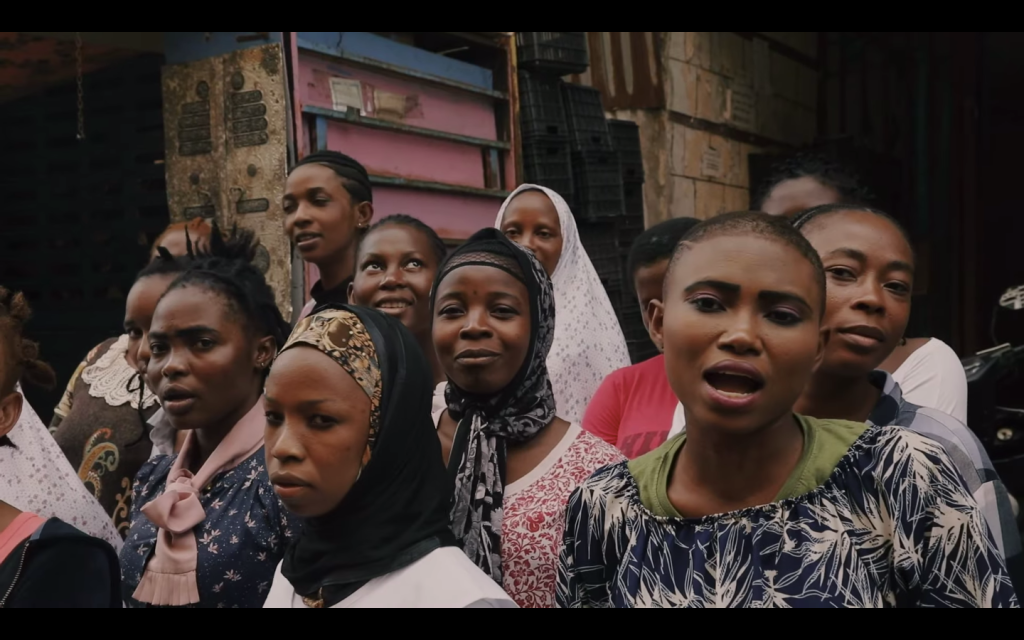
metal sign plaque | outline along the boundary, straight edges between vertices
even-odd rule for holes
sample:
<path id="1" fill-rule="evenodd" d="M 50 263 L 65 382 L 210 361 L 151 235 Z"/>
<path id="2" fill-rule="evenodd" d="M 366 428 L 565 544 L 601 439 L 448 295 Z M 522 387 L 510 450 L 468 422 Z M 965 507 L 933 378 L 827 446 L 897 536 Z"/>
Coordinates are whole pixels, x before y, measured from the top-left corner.
<path id="1" fill-rule="evenodd" d="M 196 217 L 215 218 L 225 230 L 234 224 L 254 230 L 261 242 L 258 265 L 265 273 L 285 318 L 291 318 L 291 248 L 283 232 L 282 197 L 286 178 L 288 145 L 287 100 L 283 52 L 279 43 L 242 50 L 188 64 L 164 67 L 163 74 L 164 112 L 167 150 L 166 167 L 168 197 L 172 221 L 185 221 Z"/>

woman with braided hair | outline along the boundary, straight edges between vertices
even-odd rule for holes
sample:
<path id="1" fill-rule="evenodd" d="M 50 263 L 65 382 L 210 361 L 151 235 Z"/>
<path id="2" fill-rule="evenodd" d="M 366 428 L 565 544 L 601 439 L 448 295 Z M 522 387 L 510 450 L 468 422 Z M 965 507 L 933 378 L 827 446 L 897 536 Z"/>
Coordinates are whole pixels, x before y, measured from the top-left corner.
<path id="1" fill-rule="evenodd" d="M 273 292 L 258 269 L 249 262 L 212 257 L 196 260 L 159 298 L 139 360 L 146 363 L 146 383 L 158 398 L 172 428 L 187 434 L 179 454 L 157 456 L 144 465 L 135 480 L 129 532 L 121 556 L 124 598 L 130 607 L 262 608 L 276 569 L 297 529 L 275 495 L 267 473 L 264 452 L 265 416 L 261 399 L 268 368 L 291 330 L 281 315 Z"/>
<path id="2" fill-rule="evenodd" d="M 69 382 L 61 402 L 55 409 L 51 429 L 54 438 L 87 490 L 99 501 L 122 537 L 127 533 L 131 506 L 132 483 L 144 463 L 157 451 L 173 453 L 176 443 L 171 430 L 150 427 L 150 422 L 159 418 L 159 401 L 146 387 L 140 374 L 139 351 L 157 302 L 173 281 L 184 272 L 197 256 L 214 256 L 247 262 L 253 258 L 253 233 L 235 230 L 226 240 L 218 228 L 197 219 L 187 225 L 173 225 L 158 239 L 153 251 L 155 257 L 138 275 L 127 297 L 123 335 L 105 341 L 93 349 L 79 366 Z"/>
<path id="3" fill-rule="evenodd" d="M 53 386 L 54 372 L 38 359 L 38 346 L 22 337 L 23 326 L 31 315 L 25 297 L 0 287 L 0 608 L 120 608 L 119 572 L 116 554 L 110 543 L 84 533 L 59 517 L 95 534 L 106 533 L 119 543 L 116 534 L 99 507 L 76 479 L 42 424 L 25 402 L 18 385 L 20 379 L 44 386 Z"/>
<path id="4" fill-rule="evenodd" d="M 315 307 L 329 303 L 348 304 L 349 287 L 354 278 L 359 240 L 369 228 L 373 218 L 372 186 L 366 169 L 352 157 L 333 151 L 317 151 L 296 163 L 288 177 L 282 205 L 285 215 L 285 232 L 304 260 L 319 271 L 320 279 L 311 290 L 312 300 L 300 314 L 305 318 Z"/>

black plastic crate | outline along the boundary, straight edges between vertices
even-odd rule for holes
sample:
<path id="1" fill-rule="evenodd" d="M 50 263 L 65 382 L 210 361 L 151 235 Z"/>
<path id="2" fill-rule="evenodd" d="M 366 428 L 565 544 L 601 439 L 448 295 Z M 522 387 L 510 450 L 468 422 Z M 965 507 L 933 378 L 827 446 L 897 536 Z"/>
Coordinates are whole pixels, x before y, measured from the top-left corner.
<path id="1" fill-rule="evenodd" d="M 523 138 L 538 136 L 556 136 L 567 137 L 569 133 L 560 79 L 550 78 L 527 72 L 521 71 L 519 75 L 520 124 Z"/>
<path id="2" fill-rule="evenodd" d="M 609 151 L 587 151 L 572 153 L 572 164 L 574 180 L 574 213 L 579 219 L 588 220 L 619 219 L 624 213 L 624 198 L 620 167 L 617 155 Z"/>
<path id="3" fill-rule="evenodd" d="M 614 148 L 619 154 L 622 166 L 623 181 L 643 183 L 645 178 L 639 125 L 631 121 L 611 120 L 608 124 Z"/>
<path id="4" fill-rule="evenodd" d="M 589 66 L 589 57 L 586 32 L 516 32 L 517 58 L 519 66 L 559 76 L 586 72 Z"/>
<path id="5" fill-rule="evenodd" d="M 567 139 L 563 137 L 540 136 L 529 138 L 524 138 L 522 147 L 524 176 L 525 183 L 536 184 L 554 190 L 569 202 L 573 201 L 573 175 L 571 161 L 570 146 Z"/>
<path id="6" fill-rule="evenodd" d="M 592 262 L 600 273 L 604 264 L 613 263 L 618 263 L 621 259 L 617 241 L 618 235 L 616 225 L 611 222 L 594 222 L 578 221 L 577 226 L 581 242 Z"/>
<path id="7" fill-rule="evenodd" d="M 644 217 L 645 208 L 644 203 L 643 183 L 631 182 L 623 182 L 624 211 L 626 215 L 637 217 L 642 221 Z"/>
<path id="8" fill-rule="evenodd" d="M 569 83 L 562 83 L 563 99 L 571 140 L 576 150 L 599 150 L 614 151 L 612 140 L 602 102 L 600 91 L 590 87 Z"/>

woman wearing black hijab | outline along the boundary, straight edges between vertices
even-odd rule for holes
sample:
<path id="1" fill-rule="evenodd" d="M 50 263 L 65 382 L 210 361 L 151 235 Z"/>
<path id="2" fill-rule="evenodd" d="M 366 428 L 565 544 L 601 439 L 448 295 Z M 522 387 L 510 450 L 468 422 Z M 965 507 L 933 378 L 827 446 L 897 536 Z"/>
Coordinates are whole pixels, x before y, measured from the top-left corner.
<path id="1" fill-rule="evenodd" d="M 289 511 L 305 519 L 303 533 L 287 552 L 267 599 L 266 608 L 516 608 L 513 602 L 455 546 L 448 515 L 450 489 L 430 415 L 433 388 L 431 370 L 414 337 L 399 321 L 373 310 L 337 305 L 320 308 L 298 325 L 273 366 L 265 389 L 267 466 L 276 492 Z"/>

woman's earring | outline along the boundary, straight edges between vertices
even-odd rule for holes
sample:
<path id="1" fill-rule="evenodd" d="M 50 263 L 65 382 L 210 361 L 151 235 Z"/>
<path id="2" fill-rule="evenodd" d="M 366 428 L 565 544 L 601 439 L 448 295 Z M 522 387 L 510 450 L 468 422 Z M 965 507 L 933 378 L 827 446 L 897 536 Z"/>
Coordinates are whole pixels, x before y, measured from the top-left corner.
<path id="1" fill-rule="evenodd" d="M 901 340 L 900 345 L 901 347 L 905 347 L 908 345 L 908 341 L 906 337 L 903 337 Z"/>

